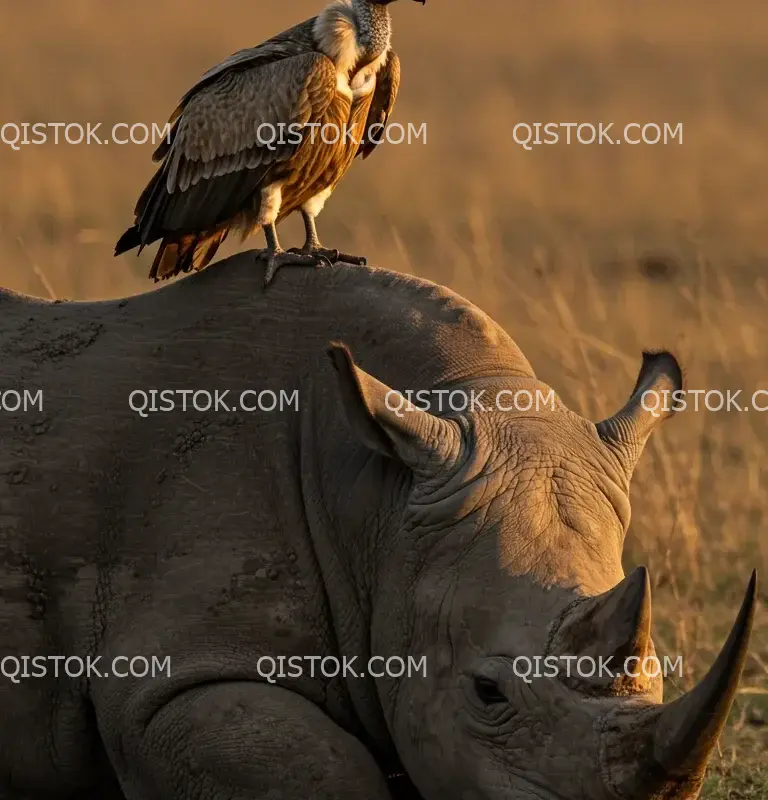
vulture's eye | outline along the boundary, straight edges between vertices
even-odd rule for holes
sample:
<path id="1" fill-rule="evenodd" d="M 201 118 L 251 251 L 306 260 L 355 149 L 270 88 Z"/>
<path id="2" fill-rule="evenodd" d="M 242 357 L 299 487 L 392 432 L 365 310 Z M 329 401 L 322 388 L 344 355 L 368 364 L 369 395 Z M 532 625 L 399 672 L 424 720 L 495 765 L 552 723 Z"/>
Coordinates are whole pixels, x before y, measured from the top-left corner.
<path id="1" fill-rule="evenodd" d="M 492 705 L 507 702 L 507 698 L 501 691 L 497 683 L 493 680 L 489 678 L 478 676 L 474 676 L 474 687 L 477 695 L 483 704 L 488 705 Z"/>

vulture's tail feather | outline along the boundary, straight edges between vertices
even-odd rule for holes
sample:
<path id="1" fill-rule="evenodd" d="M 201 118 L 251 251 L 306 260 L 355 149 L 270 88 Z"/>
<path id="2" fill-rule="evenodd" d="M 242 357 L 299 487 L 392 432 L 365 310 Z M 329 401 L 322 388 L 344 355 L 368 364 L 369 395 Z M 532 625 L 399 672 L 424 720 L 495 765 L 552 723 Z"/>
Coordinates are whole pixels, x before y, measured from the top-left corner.
<path id="1" fill-rule="evenodd" d="M 193 268 L 197 271 L 204 269 L 212 260 L 220 246 L 226 238 L 228 233 L 228 229 L 224 228 L 203 239 L 198 241 L 193 254 Z"/>
<path id="2" fill-rule="evenodd" d="M 141 240 L 138 227 L 135 225 L 125 231 L 116 243 L 114 255 L 117 256 L 141 245 Z"/>
<path id="3" fill-rule="evenodd" d="M 115 257 L 139 246 L 139 254 L 143 247 L 160 237 L 151 230 L 157 213 L 154 208 L 152 218 L 145 222 L 144 216 L 151 201 L 155 201 L 153 206 L 163 208 L 157 201 L 162 202 L 164 185 L 162 170 L 158 170 L 143 191 L 135 207 L 135 224 L 123 233 L 115 247 Z"/>
<path id="4" fill-rule="evenodd" d="M 155 281 L 165 280 L 182 273 L 202 270 L 210 263 L 219 247 L 227 236 L 228 229 L 224 228 L 215 231 L 181 236 L 179 239 L 164 238 L 159 248 L 149 273 L 149 277 Z"/>

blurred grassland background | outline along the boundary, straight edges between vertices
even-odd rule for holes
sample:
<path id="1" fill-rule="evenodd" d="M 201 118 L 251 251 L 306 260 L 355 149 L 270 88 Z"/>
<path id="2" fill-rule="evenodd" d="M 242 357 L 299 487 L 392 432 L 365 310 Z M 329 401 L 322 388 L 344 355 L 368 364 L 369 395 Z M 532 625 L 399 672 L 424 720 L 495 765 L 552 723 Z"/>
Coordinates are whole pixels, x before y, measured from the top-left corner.
<path id="1" fill-rule="evenodd" d="M 485 1 L 431 0 L 425 8 L 405 1 L 394 6 L 396 48 L 403 63 L 403 82 L 393 121 L 427 127 L 427 144 L 382 145 L 368 161 L 356 164 L 318 221 L 325 244 L 369 256 L 368 262 L 442 282 L 480 305 L 514 335 L 537 370 L 573 407 L 595 420 L 619 408 L 631 390 L 643 348 L 672 347 L 685 365 L 689 388 L 741 391 L 740 405 L 748 405 L 753 391 L 768 388 L 768 123 L 766 9 L 761 0 L 678 0 Z M 91 0 L 0 2 L 0 122 L 101 122 L 102 139 L 115 122 L 164 123 L 182 93 L 212 64 L 315 13 L 320 4 L 306 0 L 219 0 L 214 4 L 164 0 L 105 3 Z M 687 410 L 655 436 L 636 471 L 626 565 L 648 564 L 654 581 L 655 637 L 662 653 L 684 656 L 684 676 L 666 682 L 670 698 L 703 674 L 726 635 L 752 568 L 759 568 L 768 587 L 767 413 Z M 0 146 L 0 281 L 5 287 L 43 296 L 94 299 L 151 291 L 146 275 L 154 251 L 113 259 L 114 241 L 131 221 L 134 201 L 152 173 L 151 145 Z M 751 657 L 730 726 L 709 773 L 704 798 L 768 798 L 768 618 L 763 587 Z M 683 123 L 683 142 L 657 145 L 542 145 L 527 152 L 511 139 L 517 122 L 613 122 L 613 138 L 630 122 Z M 280 230 L 286 246 L 302 242 L 300 221 L 291 220 Z"/>

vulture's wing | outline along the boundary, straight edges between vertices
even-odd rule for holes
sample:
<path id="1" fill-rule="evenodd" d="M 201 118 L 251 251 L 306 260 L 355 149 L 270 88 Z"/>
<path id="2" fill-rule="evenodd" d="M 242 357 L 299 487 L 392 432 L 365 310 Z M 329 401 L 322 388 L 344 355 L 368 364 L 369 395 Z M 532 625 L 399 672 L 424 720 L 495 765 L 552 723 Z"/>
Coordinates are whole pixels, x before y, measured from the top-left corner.
<path id="1" fill-rule="evenodd" d="M 262 187 L 274 165 L 291 157 L 301 146 L 310 129 L 301 127 L 320 120 L 336 94 L 336 73 L 333 61 L 314 51 L 245 69 L 224 72 L 188 99 L 177 121 L 172 142 L 165 154 L 165 161 L 139 199 L 134 213 L 142 247 L 169 233 L 199 231 L 210 229 L 240 213 Z"/>
<path id="2" fill-rule="evenodd" d="M 398 93 L 400 82 L 400 62 L 396 53 L 391 49 L 387 60 L 376 76 L 376 86 L 366 122 L 366 128 L 356 155 L 366 159 L 383 139 L 385 128 L 393 109 Z"/>
<path id="3" fill-rule="evenodd" d="M 313 17 L 277 35 L 257 46 L 239 50 L 205 72 L 196 83 L 184 94 L 168 121 L 172 125 L 179 117 L 191 98 L 204 88 L 228 71 L 253 67 L 313 51 L 313 31 L 316 18 Z M 157 162 L 162 160 L 168 150 L 169 142 L 163 142 L 153 154 L 153 160 Z"/>

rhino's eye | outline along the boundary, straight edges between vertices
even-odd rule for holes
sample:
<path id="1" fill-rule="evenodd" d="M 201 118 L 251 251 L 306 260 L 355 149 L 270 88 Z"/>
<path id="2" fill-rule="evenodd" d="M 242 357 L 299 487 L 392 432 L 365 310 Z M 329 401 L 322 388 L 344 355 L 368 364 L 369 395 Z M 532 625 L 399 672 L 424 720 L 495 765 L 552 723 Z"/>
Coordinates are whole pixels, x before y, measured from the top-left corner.
<path id="1" fill-rule="evenodd" d="M 486 705 L 492 705 L 507 702 L 507 698 L 501 691 L 497 683 L 493 680 L 489 678 L 480 676 L 474 676 L 474 688 L 479 699 Z"/>

